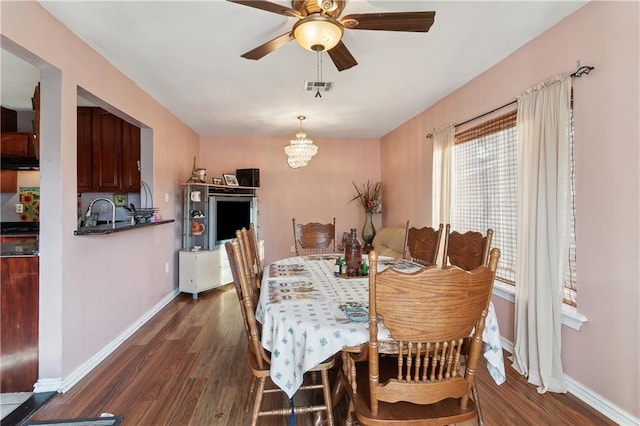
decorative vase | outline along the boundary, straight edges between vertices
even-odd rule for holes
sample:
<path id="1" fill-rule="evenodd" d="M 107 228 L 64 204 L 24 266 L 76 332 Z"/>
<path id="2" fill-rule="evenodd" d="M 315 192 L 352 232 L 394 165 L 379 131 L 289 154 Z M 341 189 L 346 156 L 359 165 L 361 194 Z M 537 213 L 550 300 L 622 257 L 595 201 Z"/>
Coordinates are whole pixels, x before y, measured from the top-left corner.
<path id="1" fill-rule="evenodd" d="M 362 232 L 363 241 L 365 242 L 365 247 L 371 247 L 374 238 L 376 234 L 375 228 L 373 224 L 372 219 L 373 212 L 367 210 L 364 224 Z"/>

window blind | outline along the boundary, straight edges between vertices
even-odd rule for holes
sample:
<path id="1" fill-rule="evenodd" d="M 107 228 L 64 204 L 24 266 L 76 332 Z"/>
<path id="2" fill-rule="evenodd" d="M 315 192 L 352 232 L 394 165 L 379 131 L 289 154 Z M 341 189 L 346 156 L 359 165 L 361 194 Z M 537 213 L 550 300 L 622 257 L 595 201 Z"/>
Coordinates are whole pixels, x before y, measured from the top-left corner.
<path id="1" fill-rule="evenodd" d="M 490 227 L 494 232 L 492 247 L 498 247 L 502 253 L 495 277 L 510 284 L 515 284 L 516 224 L 516 161 L 517 157 L 516 132 L 516 110 L 484 123 L 471 129 L 456 133 L 454 151 L 453 196 L 451 214 L 451 229 L 459 232 L 474 231 L 485 233 Z"/>
<path id="2" fill-rule="evenodd" d="M 466 130 L 456 133 L 454 150 L 453 195 L 451 213 L 451 229 L 459 232 L 476 231 L 484 233 L 490 228 L 494 230 L 492 247 L 498 247 L 502 254 L 496 274 L 496 279 L 515 286 L 516 256 L 516 211 L 517 147 L 516 110 Z M 569 250 L 562 302 L 576 307 L 576 251 L 575 228 L 575 189 L 573 115 L 571 110 L 570 142 L 571 204 L 569 211 Z"/>

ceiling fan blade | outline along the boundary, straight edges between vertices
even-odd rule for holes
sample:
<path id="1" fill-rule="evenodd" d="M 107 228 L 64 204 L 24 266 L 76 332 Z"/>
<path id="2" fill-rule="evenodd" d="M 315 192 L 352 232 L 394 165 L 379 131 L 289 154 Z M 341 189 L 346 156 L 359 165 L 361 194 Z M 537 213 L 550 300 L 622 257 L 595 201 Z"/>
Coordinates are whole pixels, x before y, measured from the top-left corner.
<path id="1" fill-rule="evenodd" d="M 434 22 L 435 16 L 435 12 L 431 11 L 425 12 L 403 12 L 381 13 L 354 14 L 343 17 L 340 21 L 343 26 L 348 29 L 367 30 L 401 31 L 412 32 L 427 32 Z"/>
<path id="2" fill-rule="evenodd" d="M 294 39 L 292 33 L 288 32 L 269 41 L 241 55 L 243 57 L 247 59 L 257 60 L 261 58 L 283 46 L 289 42 Z"/>
<path id="3" fill-rule="evenodd" d="M 345 45 L 341 40 L 336 46 L 328 51 L 329 56 L 338 70 L 341 71 L 349 69 L 358 64 L 352 55 Z"/>
<path id="4" fill-rule="evenodd" d="M 251 7 L 270 12 L 286 16 L 300 18 L 302 17 L 298 11 L 291 8 L 267 1 L 263 0 L 227 0 L 227 1 Z"/>

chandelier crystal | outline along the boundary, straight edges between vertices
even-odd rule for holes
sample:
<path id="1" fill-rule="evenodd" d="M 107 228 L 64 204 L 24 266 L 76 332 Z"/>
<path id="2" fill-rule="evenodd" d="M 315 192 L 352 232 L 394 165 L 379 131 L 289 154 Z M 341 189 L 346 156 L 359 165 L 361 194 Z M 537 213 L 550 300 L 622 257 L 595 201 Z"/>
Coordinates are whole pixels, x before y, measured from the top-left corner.
<path id="1" fill-rule="evenodd" d="M 306 119 L 305 115 L 297 117 L 300 122 L 300 129 L 298 133 L 296 133 L 295 139 L 290 140 L 290 144 L 284 148 L 285 152 L 288 157 L 288 165 L 292 168 L 297 168 L 306 166 L 311 158 L 317 153 L 318 147 L 314 145 L 312 140 L 307 138 L 307 134 L 302 131 L 302 121 Z"/>

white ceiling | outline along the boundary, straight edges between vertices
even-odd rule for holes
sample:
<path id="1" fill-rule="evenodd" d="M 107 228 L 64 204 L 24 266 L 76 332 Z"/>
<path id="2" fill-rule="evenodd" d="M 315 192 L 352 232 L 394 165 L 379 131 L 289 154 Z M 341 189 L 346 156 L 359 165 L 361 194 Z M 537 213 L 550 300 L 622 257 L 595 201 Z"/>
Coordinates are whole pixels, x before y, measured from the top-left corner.
<path id="1" fill-rule="evenodd" d="M 322 55 L 322 80 L 334 82 L 333 90 L 318 98 L 303 89 L 304 81 L 317 81 L 317 58 L 315 53 L 304 50 L 293 41 L 258 61 L 243 59 L 241 54 L 291 29 L 295 19 L 222 0 L 203 1 L 40 1 L 41 5 L 154 98 L 202 135 L 292 135 L 298 127 L 297 115 L 306 115 L 305 128 L 310 137 L 381 137 L 503 59 L 583 5 L 584 1 L 485 2 L 481 1 L 404 1 L 350 0 L 342 14 L 405 11 L 436 11 L 435 22 L 428 34 L 345 29 L 343 41 L 359 64 L 353 68 L 338 73 L 328 56 Z M 8 105 L 12 74 L 5 74 L 6 52 L 2 53 L 2 105 Z M 273 1 L 288 6 L 289 1 Z M 33 83 L 28 90 L 30 103 Z"/>

